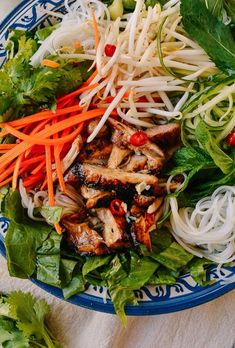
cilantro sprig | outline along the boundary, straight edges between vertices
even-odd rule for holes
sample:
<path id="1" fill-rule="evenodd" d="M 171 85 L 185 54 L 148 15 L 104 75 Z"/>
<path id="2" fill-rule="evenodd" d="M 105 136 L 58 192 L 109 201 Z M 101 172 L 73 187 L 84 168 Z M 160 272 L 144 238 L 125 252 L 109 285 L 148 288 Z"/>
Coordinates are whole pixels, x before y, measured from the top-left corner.
<path id="1" fill-rule="evenodd" d="M 37 300 L 29 293 L 24 293 L 20 291 L 14 291 L 8 296 L 0 296 L 0 346 L 4 348 L 34 348 L 38 347 L 45 348 L 61 348 L 50 331 L 46 323 L 46 318 L 50 311 L 49 305 L 43 300 Z"/>

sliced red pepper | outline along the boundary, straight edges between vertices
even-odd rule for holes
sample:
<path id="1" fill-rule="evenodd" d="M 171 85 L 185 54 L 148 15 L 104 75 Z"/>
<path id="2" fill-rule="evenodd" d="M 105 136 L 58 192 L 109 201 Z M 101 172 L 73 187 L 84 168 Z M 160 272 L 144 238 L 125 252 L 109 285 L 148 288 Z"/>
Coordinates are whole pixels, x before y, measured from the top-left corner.
<path id="1" fill-rule="evenodd" d="M 126 213 L 123 206 L 124 202 L 118 199 L 115 199 L 111 201 L 110 205 L 110 209 L 113 215 L 120 216 L 122 216 L 126 214 Z"/>
<path id="2" fill-rule="evenodd" d="M 235 131 L 231 133 L 230 133 L 227 138 L 227 144 L 233 147 L 235 147 Z"/>
<path id="3" fill-rule="evenodd" d="M 104 51 L 106 56 L 111 57 L 113 56 L 116 50 L 116 46 L 111 44 L 106 44 L 105 47 Z"/>
<path id="4" fill-rule="evenodd" d="M 138 131 L 131 135 L 130 139 L 130 143 L 134 146 L 141 146 L 145 145 L 148 141 L 148 137 L 146 133 L 145 132 L 140 130 L 141 131 Z"/>

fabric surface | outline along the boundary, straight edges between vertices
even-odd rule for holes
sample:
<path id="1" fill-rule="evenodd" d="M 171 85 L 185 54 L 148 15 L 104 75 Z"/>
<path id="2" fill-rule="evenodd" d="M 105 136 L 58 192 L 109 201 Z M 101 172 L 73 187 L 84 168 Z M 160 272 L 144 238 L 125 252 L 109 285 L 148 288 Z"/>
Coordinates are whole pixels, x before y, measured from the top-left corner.
<path id="1" fill-rule="evenodd" d="M 235 332 L 234 328 L 235 316 L 235 292 L 230 293 L 205 305 L 177 313 L 157 316 L 145 317 L 129 317 L 127 328 L 123 329 L 116 317 L 112 315 L 95 312 L 78 307 L 57 299 L 34 285 L 30 281 L 17 279 L 9 277 L 6 265 L 4 258 L 0 257 L 0 292 L 9 292 L 16 289 L 20 289 L 24 291 L 30 291 L 39 298 L 45 298 L 48 303 L 52 305 L 52 314 L 50 320 L 50 326 L 64 348 L 180 348 L 235 348 Z M 0 21 L 19 1 L 17 0 L 0 0 Z"/>

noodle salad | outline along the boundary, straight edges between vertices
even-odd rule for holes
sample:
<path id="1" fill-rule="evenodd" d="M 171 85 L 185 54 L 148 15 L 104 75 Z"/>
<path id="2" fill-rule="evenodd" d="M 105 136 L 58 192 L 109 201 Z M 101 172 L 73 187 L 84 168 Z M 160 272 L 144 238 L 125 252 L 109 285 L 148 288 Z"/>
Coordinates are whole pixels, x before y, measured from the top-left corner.
<path id="1" fill-rule="evenodd" d="M 6 47 L 8 58 L 0 71 L 1 84 L 0 89 L 0 165 L 1 213 L 11 221 L 5 240 L 9 275 L 22 278 L 35 277 L 42 282 L 61 288 L 66 299 L 85 290 L 88 283 L 107 287 L 117 315 L 125 323 L 125 304 L 138 305 L 135 291 L 146 285 L 175 284 L 180 276 L 189 272 L 199 285 L 208 285 L 214 281 L 207 278 L 207 267 L 216 262 L 219 270 L 224 263 L 232 267 L 235 259 L 235 17 L 233 1 L 224 1 L 184 0 L 157 1 L 153 0 L 75 1 L 71 4 L 65 2 L 66 13 L 43 10 L 58 20 L 55 25 L 29 32 L 10 30 Z"/>

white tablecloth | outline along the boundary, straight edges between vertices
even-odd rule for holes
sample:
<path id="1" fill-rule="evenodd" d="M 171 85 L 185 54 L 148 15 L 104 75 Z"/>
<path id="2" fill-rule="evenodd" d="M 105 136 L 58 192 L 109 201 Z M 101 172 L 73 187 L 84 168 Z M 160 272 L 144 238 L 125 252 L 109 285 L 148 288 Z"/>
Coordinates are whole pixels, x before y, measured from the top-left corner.
<path id="1" fill-rule="evenodd" d="M 15 289 L 20 289 L 24 291 L 31 291 L 38 297 L 43 297 L 51 304 L 53 309 L 50 322 L 51 326 L 64 348 L 235 348 L 235 292 L 233 292 L 202 306 L 192 309 L 173 314 L 148 317 L 128 317 L 128 324 L 126 329 L 122 328 L 115 316 L 95 312 L 74 306 L 63 301 L 59 300 L 40 289 L 27 280 L 20 280 L 9 277 L 4 259 L 0 256 L 0 292 L 9 292 Z M 0 21 L 19 1 L 17 0 L 10 0 L 6 1 L 0 0 Z"/>

